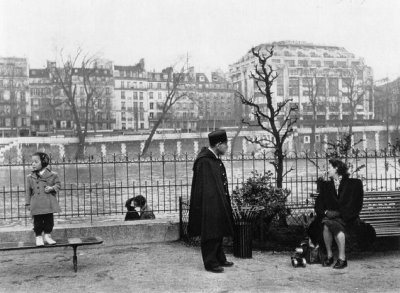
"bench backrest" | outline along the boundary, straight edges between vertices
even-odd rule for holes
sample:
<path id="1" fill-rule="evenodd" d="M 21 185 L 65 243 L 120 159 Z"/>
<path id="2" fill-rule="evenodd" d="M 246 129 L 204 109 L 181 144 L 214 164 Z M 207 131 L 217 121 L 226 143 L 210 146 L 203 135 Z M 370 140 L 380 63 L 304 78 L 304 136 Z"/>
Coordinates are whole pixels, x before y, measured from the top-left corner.
<path id="1" fill-rule="evenodd" d="M 364 199 L 363 208 L 360 214 L 360 218 L 364 220 L 372 225 L 376 227 L 383 226 L 400 226 L 400 191 L 373 191 L 369 192 L 364 192 Z"/>

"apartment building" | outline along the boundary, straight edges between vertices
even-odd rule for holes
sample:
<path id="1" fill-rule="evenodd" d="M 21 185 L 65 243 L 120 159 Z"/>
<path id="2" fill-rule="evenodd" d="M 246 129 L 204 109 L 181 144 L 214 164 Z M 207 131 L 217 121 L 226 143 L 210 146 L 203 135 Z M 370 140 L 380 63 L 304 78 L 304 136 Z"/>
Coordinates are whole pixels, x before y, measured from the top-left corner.
<path id="1" fill-rule="evenodd" d="M 30 118 L 31 114 L 29 89 L 28 70 L 28 63 L 26 58 L 7 57 L 9 58 L 0 58 L 0 137 L 11 136 L 25 136 L 30 135 Z"/>

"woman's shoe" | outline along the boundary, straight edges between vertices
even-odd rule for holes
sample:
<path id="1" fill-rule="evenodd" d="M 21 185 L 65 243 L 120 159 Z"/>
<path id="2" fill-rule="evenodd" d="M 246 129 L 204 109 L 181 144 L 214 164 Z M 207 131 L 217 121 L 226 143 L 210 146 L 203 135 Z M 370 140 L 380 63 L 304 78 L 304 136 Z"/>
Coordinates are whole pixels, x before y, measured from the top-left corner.
<path id="1" fill-rule="evenodd" d="M 329 258 L 327 257 L 323 260 L 322 265 L 323 267 L 327 267 L 332 265 L 334 261 L 333 257 Z"/>
<path id="2" fill-rule="evenodd" d="M 342 269 L 346 267 L 347 267 L 347 260 L 344 260 L 338 259 L 336 263 L 333 268 L 336 269 Z"/>

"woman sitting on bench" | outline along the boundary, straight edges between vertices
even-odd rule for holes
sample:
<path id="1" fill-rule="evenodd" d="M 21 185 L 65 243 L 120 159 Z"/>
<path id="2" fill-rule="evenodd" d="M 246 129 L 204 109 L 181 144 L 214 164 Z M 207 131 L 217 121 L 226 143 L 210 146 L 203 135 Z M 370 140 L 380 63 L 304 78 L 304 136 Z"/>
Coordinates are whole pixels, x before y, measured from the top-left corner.
<path id="1" fill-rule="evenodd" d="M 125 221 L 131 220 L 146 219 L 155 219 L 155 216 L 152 211 L 147 205 L 147 203 L 146 198 L 141 195 L 138 195 L 138 196 L 131 198 L 126 201 L 126 205 L 125 205 L 128 211 L 127 212 L 125 217 Z M 140 209 L 139 212 L 135 210 L 137 206 Z M 132 203 L 134 204 L 132 207 Z"/>
<path id="2" fill-rule="evenodd" d="M 328 170 L 329 181 L 321 181 L 319 187 L 319 195 L 315 203 L 315 210 L 317 217 L 310 226 L 309 231 L 310 237 L 313 242 L 322 242 L 322 238 L 326 248 L 327 257 L 323 260 L 322 265 L 326 267 L 332 265 L 334 261 L 333 257 L 332 248 L 333 239 L 335 239 L 339 253 L 337 261 L 333 268 L 340 269 L 347 267 L 347 262 L 345 252 L 345 248 L 346 238 L 345 233 L 359 221 L 359 216 L 363 203 L 363 187 L 361 179 L 349 178 L 348 167 L 345 163 L 337 159 L 329 159 Z"/>

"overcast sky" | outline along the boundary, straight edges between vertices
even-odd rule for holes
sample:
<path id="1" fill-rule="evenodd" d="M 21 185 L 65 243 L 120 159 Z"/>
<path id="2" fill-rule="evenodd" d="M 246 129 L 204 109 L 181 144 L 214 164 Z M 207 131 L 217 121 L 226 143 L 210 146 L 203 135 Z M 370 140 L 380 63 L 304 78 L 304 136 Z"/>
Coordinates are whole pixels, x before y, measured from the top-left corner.
<path id="1" fill-rule="evenodd" d="M 253 46 L 261 43 L 284 40 L 306 41 L 321 44 L 341 46 L 353 53 L 366 59 L 367 64 L 373 67 L 376 80 L 387 76 L 394 78 L 400 75 L 400 1 L 350 0 L 278 0 L 244 0 L 240 1 L 214 0 L 201 1 L 187 0 L 37 0 L 0 0 L 0 56 L 20 56 L 29 58 L 31 67 L 43 67 L 47 59 L 55 58 L 55 48 L 65 47 L 68 51 L 80 45 L 84 50 L 96 53 L 121 65 L 136 64 L 140 58 L 145 58 L 147 70 L 159 70 L 174 63 L 189 52 L 190 62 L 199 70 L 208 71 L 218 68 L 227 70 L 229 65 L 237 60 Z"/>

